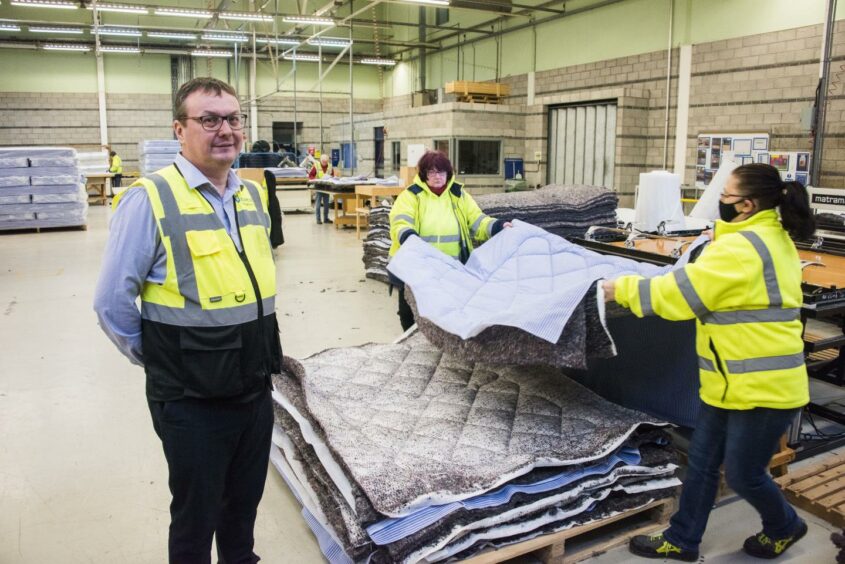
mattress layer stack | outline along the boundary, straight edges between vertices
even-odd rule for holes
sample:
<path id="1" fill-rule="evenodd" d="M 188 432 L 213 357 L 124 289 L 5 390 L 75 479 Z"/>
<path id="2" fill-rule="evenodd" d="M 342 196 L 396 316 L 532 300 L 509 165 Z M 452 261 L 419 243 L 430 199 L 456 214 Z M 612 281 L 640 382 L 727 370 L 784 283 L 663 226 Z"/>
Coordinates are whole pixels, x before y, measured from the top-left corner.
<path id="1" fill-rule="evenodd" d="M 385 200 L 378 206 L 371 208 L 369 215 L 369 230 L 363 244 L 363 260 L 365 268 L 366 277 L 388 283 L 389 278 L 386 266 L 389 261 L 389 250 L 391 245 L 389 216 L 392 206 Z"/>
<path id="2" fill-rule="evenodd" d="M 84 176 L 91 174 L 104 174 L 108 173 L 110 168 L 109 161 L 109 156 L 107 152 L 103 151 L 97 151 L 95 152 L 79 152 L 77 155 L 79 172 Z"/>
<path id="3" fill-rule="evenodd" d="M 73 148 L 49 147 L 20 147 L 16 148 L 0 148 L 0 230 L 54 227 L 82 226 L 86 224 L 88 207 L 87 194 L 78 169 L 77 152 Z"/>
<path id="4" fill-rule="evenodd" d="M 181 148 L 179 141 L 175 140 L 143 140 L 138 143 L 139 164 L 142 176 L 148 175 L 173 163 Z"/>
<path id="5" fill-rule="evenodd" d="M 676 495 L 675 460 L 660 421 L 608 402 L 551 368 L 476 364 L 441 352 L 417 332 L 396 343 L 327 350 L 299 362 L 286 358 L 283 374 L 274 377 L 275 428 L 270 458 L 302 505 L 302 513 L 330 563 L 439 562 L 459 558 L 594 521 Z"/>
<path id="6" fill-rule="evenodd" d="M 589 227 L 594 226 L 615 227 L 618 198 L 614 192 L 604 187 L 580 185 L 549 185 L 534 191 L 489 194 L 476 197 L 477 203 L 486 214 L 497 218 L 509 220 L 518 219 L 535 225 L 565 238 L 582 238 Z"/>

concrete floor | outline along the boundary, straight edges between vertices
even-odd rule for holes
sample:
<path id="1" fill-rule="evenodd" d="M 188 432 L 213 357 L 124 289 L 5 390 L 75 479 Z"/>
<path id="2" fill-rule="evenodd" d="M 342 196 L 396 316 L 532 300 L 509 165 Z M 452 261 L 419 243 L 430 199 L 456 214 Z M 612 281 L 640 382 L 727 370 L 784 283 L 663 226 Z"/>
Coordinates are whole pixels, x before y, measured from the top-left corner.
<path id="1" fill-rule="evenodd" d="M 165 561 L 169 496 L 165 461 L 145 403 L 143 370 L 129 364 L 100 331 L 90 305 L 107 233 L 108 208 L 98 206 L 90 208 L 89 230 L 16 235 L 0 234 L 0 430 L 0 563 L 159 563 Z M 285 353 L 300 358 L 330 347 L 392 341 L 400 332 L 394 297 L 389 298 L 384 284 L 364 279 L 359 242 L 352 231 L 336 232 L 333 225 L 317 226 L 310 215 L 286 217 L 286 243 L 278 251 L 279 297 L 277 310 Z M 256 525 L 257 551 L 268 563 L 320 562 L 323 558 L 292 497 L 274 470 L 270 470 Z M 737 501 L 714 511 L 703 548 L 709 562 L 742 562 L 736 551 L 744 537 L 758 530 L 758 520 L 746 503 Z M 810 517 L 810 535 L 784 559 L 794 562 L 833 562 L 834 550 L 827 538 L 834 527 Z M 623 548 L 594 559 L 598 564 L 635 561 Z"/>

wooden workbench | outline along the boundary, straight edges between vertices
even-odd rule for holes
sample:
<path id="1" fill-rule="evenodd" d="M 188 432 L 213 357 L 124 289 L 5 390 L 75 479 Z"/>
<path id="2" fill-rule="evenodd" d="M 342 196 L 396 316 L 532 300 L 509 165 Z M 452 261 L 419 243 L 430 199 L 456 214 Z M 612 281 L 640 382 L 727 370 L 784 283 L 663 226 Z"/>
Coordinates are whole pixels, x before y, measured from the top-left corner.
<path id="1" fill-rule="evenodd" d="M 360 231 L 362 227 L 368 227 L 369 208 L 364 205 L 368 200 L 377 199 L 385 197 L 396 197 L 406 188 L 402 186 L 370 185 L 356 185 L 355 190 L 355 217 L 356 237 L 360 238 Z"/>
<path id="2" fill-rule="evenodd" d="M 111 189 L 111 180 L 115 175 L 112 173 L 89 173 L 85 175 L 86 177 L 86 191 L 96 191 L 96 194 L 89 194 L 89 202 L 100 202 L 102 206 L 107 204 Z"/>

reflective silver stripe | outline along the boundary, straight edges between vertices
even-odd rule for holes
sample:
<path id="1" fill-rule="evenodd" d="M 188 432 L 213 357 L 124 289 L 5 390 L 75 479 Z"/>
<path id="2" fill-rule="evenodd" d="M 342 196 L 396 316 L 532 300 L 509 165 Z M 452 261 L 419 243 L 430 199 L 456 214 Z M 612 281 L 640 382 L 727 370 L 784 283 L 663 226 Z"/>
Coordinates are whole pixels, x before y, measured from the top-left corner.
<path id="1" fill-rule="evenodd" d="M 804 364 L 804 356 L 803 352 L 793 354 L 780 356 L 762 357 L 735 361 L 733 360 L 726 360 L 726 365 L 729 372 L 735 374 L 739 374 L 764 371 L 790 369 L 799 367 Z"/>
<path id="2" fill-rule="evenodd" d="M 645 279 L 645 278 L 638 281 L 638 287 L 641 307 L 643 316 L 647 316 L 654 315 L 651 298 L 650 287 L 650 279 Z"/>
<path id="3" fill-rule="evenodd" d="M 394 215 L 393 221 L 405 221 L 411 224 L 415 224 L 415 222 L 414 218 L 408 215 L 404 214 L 399 214 L 395 216 Z"/>
<path id="4" fill-rule="evenodd" d="M 783 304 L 782 296 L 779 287 L 772 257 L 767 247 L 758 234 L 751 231 L 739 231 L 739 233 L 749 241 L 758 253 L 762 261 L 764 278 L 770 307 L 779 306 Z"/>
<path id="5" fill-rule="evenodd" d="M 674 271 L 674 274 L 678 287 L 687 303 L 697 317 L 701 317 L 711 312 L 703 303 L 693 286 L 684 268 L 682 268 Z"/>
<path id="6" fill-rule="evenodd" d="M 193 309 L 198 312 L 202 311 L 199 301 L 199 296 L 196 278 L 193 266 L 193 261 L 185 234 L 189 227 L 186 218 L 191 217 L 191 223 L 201 217 L 210 217 L 206 215 L 196 216 L 182 215 L 174 195 L 166 179 L 158 174 L 153 174 L 148 177 L 155 185 L 163 208 L 164 216 L 160 221 L 163 236 L 169 237 L 171 245 L 172 256 L 180 294 L 185 298 L 185 310 Z M 223 224 L 217 219 L 218 228 Z"/>
<path id="7" fill-rule="evenodd" d="M 701 317 L 702 322 L 718 325 L 726 325 L 742 323 L 785 322 L 794 321 L 800 319 L 800 308 L 782 308 L 778 307 L 755 310 L 739 310 L 719 312 L 714 312 Z"/>
<path id="8" fill-rule="evenodd" d="M 698 368 L 709 371 L 716 372 L 716 368 L 714 364 L 710 359 L 700 356 L 698 358 Z"/>
<path id="9" fill-rule="evenodd" d="M 254 225 L 266 228 L 269 226 L 265 222 L 265 215 L 264 213 L 251 210 L 237 210 L 238 220 L 238 226 L 242 227 L 250 225 Z"/>
<path id="10" fill-rule="evenodd" d="M 208 214 L 203 213 L 201 214 L 186 214 L 182 216 L 181 224 L 183 225 L 186 231 L 193 231 L 216 230 L 221 228 L 221 225 L 215 213 Z"/>
<path id="11" fill-rule="evenodd" d="M 243 186 L 248 190 L 256 208 L 256 211 L 238 211 L 238 219 L 241 226 L 246 225 L 259 225 L 269 229 L 270 225 L 269 214 L 264 211 L 263 202 L 259 189 L 256 185 L 248 181 L 244 181 Z"/>
<path id="12" fill-rule="evenodd" d="M 440 236 L 433 235 L 429 236 L 423 236 L 421 237 L 424 241 L 432 243 L 451 243 L 460 241 L 460 235 L 456 235 Z"/>
<path id="13" fill-rule="evenodd" d="M 220 309 L 210 309 L 204 310 L 194 307 L 189 308 L 187 301 L 185 309 L 175 308 L 148 302 L 142 302 L 141 314 L 143 318 L 151 321 L 180 326 L 208 327 L 226 325 L 235 325 L 257 320 L 257 307 L 254 302 L 235 307 Z M 275 310 L 275 297 L 270 297 L 262 300 L 265 315 L 271 315 Z"/>
<path id="14" fill-rule="evenodd" d="M 487 218 L 488 216 L 482 213 L 471 226 L 470 231 L 473 236 L 477 233 L 479 227 L 483 220 Z"/>

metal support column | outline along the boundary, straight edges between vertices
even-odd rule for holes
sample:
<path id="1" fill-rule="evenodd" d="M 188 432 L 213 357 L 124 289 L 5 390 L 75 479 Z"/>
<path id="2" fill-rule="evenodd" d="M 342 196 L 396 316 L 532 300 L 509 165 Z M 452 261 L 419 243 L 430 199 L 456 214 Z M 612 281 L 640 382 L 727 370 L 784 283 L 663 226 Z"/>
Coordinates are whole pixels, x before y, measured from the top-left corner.
<path id="1" fill-rule="evenodd" d="M 820 185 L 820 178 L 824 144 L 825 127 L 827 103 L 829 85 L 830 61 L 832 49 L 833 31 L 837 4 L 837 0 L 828 0 L 825 18 L 825 32 L 823 37 L 822 52 L 820 60 L 819 81 L 816 94 L 815 121 L 810 182 L 815 186 Z"/>
<path id="2" fill-rule="evenodd" d="M 349 50 L 349 154 L 351 155 L 355 152 L 354 137 L 354 92 L 353 69 L 353 25 L 350 21 L 349 32 L 350 45 Z M 343 163 L 349 165 L 350 175 L 355 175 L 355 161 L 354 159 L 349 163 Z M 350 6 L 350 10 L 353 11 L 353 1 Z"/>

